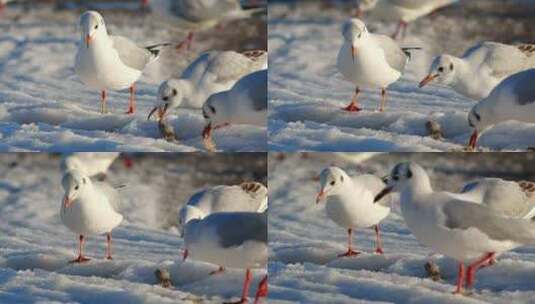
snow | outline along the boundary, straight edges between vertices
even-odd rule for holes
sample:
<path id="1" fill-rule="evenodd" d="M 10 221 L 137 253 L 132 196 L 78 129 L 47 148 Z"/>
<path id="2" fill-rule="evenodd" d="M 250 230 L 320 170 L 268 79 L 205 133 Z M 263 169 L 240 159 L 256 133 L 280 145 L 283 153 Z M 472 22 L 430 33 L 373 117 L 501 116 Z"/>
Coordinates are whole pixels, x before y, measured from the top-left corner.
<path id="1" fill-rule="evenodd" d="M 112 165 L 107 178 L 111 184 L 126 186 L 120 190 L 123 200 L 121 209 L 125 219 L 121 225 L 112 232 L 112 250 L 114 261 L 104 260 L 105 236 L 88 236 L 85 253 L 92 259 L 89 263 L 75 265 L 66 263 L 77 255 L 77 237 L 62 224 L 58 214 L 63 194 L 59 169 L 59 155 L 17 153 L 0 155 L 0 271 L 0 303 L 68 302 L 73 303 L 218 303 L 240 297 L 245 270 L 229 269 L 221 274 L 210 276 L 209 272 L 216 270 L 218 266 L 192 260 L 182 261 L 182 241 L 175 226 L 178 209 L 187 198 L 201 188 L 216 184 L 232 184 L 254 179 L 265 183 L 266 161 L 264 154 L 251 154 L 208 156 L 200 154 L 188 155 L 133 154 L 133 168 L 127 170 L 119 159 Z M 158 268 L 170 272 L 173 288 L 164 288 L 159 285 L 154 273 Z M 256 286 L 265 274 L 263 270 L 254 270 L 251 294 L 256 291 Z"/>
<path id="2" fill-rule="evenodd" d="M 460 55 L 469 47 L 480 41 L 487 40 L 500 41 L 506 43 L 529 42 L 531 31 L 530 21 L 535 12 L 535 3 L 524 1 L 528 8 L 522 16 L 519 12 L 524 6 L 504 7 L 500 1 L 466 1 L 411 24 L 407 36 L 400 44 L 406 47 L 423 47 L 422 51 L 412 51 L 412 58 L 403 77 L 388 88 L 386 113 L 376 112 L 381 98 L 379 90 L 364 90 L 359 97 L 365 111 L 357 113 L 348 113 L 340 109 L 349 104 L 354 85 L 344 80 L 336 68 L 336 57 L 343 39 L 340 33 L 341 25 L 350 15 L 349 7 L 319 8 L 318 2 L 302 2 L 294 7 L 281 4 L 270 5 L 268 28 L 269 32 L 268 39 L 270 50 L 269 98 L 270 106 L 268 134 L 270 150 L 285 151 L 461 151 L 467 143 L 472 130 L 467 123 L 468 112 L 476 102 L 457 93 L 448 87 L 433 85 L 419 89 L 418 84 L 424 77 L 434 56 L 443 52 Z M 524 150 L 535 145 L 535 125 L 521 122 L 506 122 L 483 134 L 480 143 L 482 150 L 515 151 Z M 370 21 L 367 25 L 373 33 L 392 34 L 396 25 Z M 432 139 L 424 124 L 431 120 L 440 124 L 444 140 Z"/>
<path id="3" fill-rule="evenodd" d="M 387 175 L 394 165 L 402 161 L 415 161 L 424 166 L 430 175 L 434 188 L 438 190 L 457 191 L 462 184 L 478 177 L 494 176 L 515 180 L 534 180 L 535 169 L 528 165 L 535 160 L 535 156 L 525 153 L 514 155 L 498 153 L 455 154 L 419 153 L 397 153 L 376 155 L 360 163 L 354 163 L 335 153 L 301 153 L 287 154 L 271 153 L 269 157 L 269 189 L 270 195 L 269 234 L 271 253 L 268 268 L 270 276 L 270 303 L 289 303 L 294 301 L 304 303 L 531 303 L 535 295 L 535 246 L 520 247 L 499 257 L 496 265 L 477 271 L 474 292 L 469 296 L 452 295 L 457 273 L 457 265 L 454 260 L 440 255 L 431 256 L 432 252 L 418 243 L 405 225 L 399 211 L 399 198 L 394 195 L 393 212 L 380 224 L 385 256 L 373 255 L 375 234 L 373 229 L 354 230 L 354 246 L 364 253 L 356 257 L 340 258 L 335 257 L 347 249 L 346 231 L 338 226 L 326 216 L 324 205 L 315 205 L 315 197 L 319 189 L 318 176 L 322 169 L 330 165 L 335 165 L 347 170 L 348 174 L 371 173 L 381 176 Z M 431 259 L 440 266 L 442 281 L 435 282 L 426 276 L 423 265 Z"/>
<path id="4" fill-rule="evenodd" d="M 82 84 L 74 72 L 73 66 L 79 34 L 77 28 L 79 10 L 67 10 L 55 11 L 52 7 L 36 4 L 25 14 L 18 5 L 9 6 L 0 19 L 0 135 L 2 151 L 50 151 L 54 152 L 77 151 L 175 151 L 187 152 L 203 149 L 201 135 L 205 122 L 199 109 L 180 109 L 169 116 L 168 121 L 178 138 L 178 142 L 167 142 L 160 133 L 156 121 L 147 121 L 147 115 L 155 104 L 159 82 L 173 76 L 178 78 L 184 68 L 202 52 L 209 49 L 233 49 L 239 51 L 250 49 L 266 49 L 266 28 L 265 17 L 225 23 L 222 28 L 197 35 L 191 51 L 164 50 L 158 61 L 147 68 L 143 76 L 136 84 L 137 110 L 134 116 L 126 115 L 129 96 L 128 90 L 108 92 L 108 103 L 110 114 L 100 115 L 100 93 L 93 90 Z M 169 41 L 179 43 L 187 34 L 162 22 L 152 15 L 131 11 L 137 7 L 116 8 L 111 4 L 99 7 L 112 34 L 127 36 L 142 45 L 147 45 Z M 267 149 L 266 128 L 253 126 L 233 126 L 215 132 L 215 141 L 220 149 L 228 151 L 263 151 Z"/>

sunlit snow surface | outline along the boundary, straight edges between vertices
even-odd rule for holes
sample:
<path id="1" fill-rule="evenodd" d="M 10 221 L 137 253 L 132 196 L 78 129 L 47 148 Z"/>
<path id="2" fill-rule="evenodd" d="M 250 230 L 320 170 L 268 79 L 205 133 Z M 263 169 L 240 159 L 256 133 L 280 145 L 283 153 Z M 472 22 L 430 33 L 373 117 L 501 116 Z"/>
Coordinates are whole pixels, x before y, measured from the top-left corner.
<path id="1" fill-rule="evenodd" d="M 375 235 L 373 229 L 362 229 L 354 231 L 353 245 L 364 254 L 355 257 L 339 258 L 335 256 L 347 250 L 346 231 L 328 218 L 323 204 L 316 205 L 315 198 L 319 188 L 318 175 L 325 166 L 334 165 L 346 169 L 349 174 L 371 173 L 384 177 L 398 162 L 411 160 L 423 165 L 430 175 L 433 187 L 437 190 L 457 191 L 463 183 L 482 176 L 494 176 L 515 180 L 535 180 L 534 155 L 511 153 L 506 155 L 458 154 L 439 155 L 435 153 L 413 154 L 379 155 L 359 163 L 353 163 L 332 154 L 272 154 L 269 158 L 269 185 L 270 199 L 269 234 L 271 255 L 269 264 L 270 284 L 270 303 L 288 303 L 294 301 L 302 303 L 509 303 L 532 303 L 535 296 L 535 246 L 520 247 L 499 257 L 497 264 L 477 271 L 475 287 L 471 296 L 452 296 L 457 273 L 457 265 L 454 260 L 438 255 L 431 258 L 439 265 L 443 281 L 435 282 L 426 276 L 424 265 L 430 258 L 431 251 L 419 244 L 407 228 L 399 212 L 399 202 L 396 196 L 393 202 L 393 211 L 381 224 L 385 255 L 381 256 L 373 254 Z"/>
<path id="2" fill-rule="evenodd" d="M 434 16 L 423 18 L 410 25 L 407 37 L 399 44 L 408 47 L 422 47 L 423 51 L 413 51 L 412 57 L 405 74 L 400 80 L 389 87 L 386 113 L 375 112 L 380 102 L 380 90 L 365 90 L 359 97 L 365 111 L 350 113 L 340 110 L 349 103 L 355 85 L 344 80 L 336 67 L 336 57 L 342 42 L 341 25 L 350 15 L 351 10 L 346 7 L 321 8 L 321 1 L 301 2 L 298 6 L 270 5 L 270 17 L 268 21 L 270 57 L 269 98 L 270 102 L 269 149 L 281 151 L 460 151 L 465 146 L 471 133 L 467 120 L 467 113 L 476 102 L 460 95 L 448 87 L 433 85 L 419 89 L 417 84 L 426 75 L 430 62 L 435 55 L 444 52 L 460 56 L 467 48 L 480 41 L 491 40 L 509 43 L 533 42 L 530 27 L 535 13 L 533 1 L 527 2 L 529 10 L 521 16 L 517 9 L 503 12 L 483 8 L 492 1 L 461 1 L 461 5 L 439 12 Z M 482 150 L 524 150 L 535 145 L 535 125 L 517 122 L 507 122 L 497 126 L 482 136 L 480 143 Z M 444 140 L 435 140 L 430 137 L 425 125 L 430 120 L 440 123 Z M 370 31 L 390 35 L 395 29 L 394 25 L 371 21 L 368 25 Z"/>

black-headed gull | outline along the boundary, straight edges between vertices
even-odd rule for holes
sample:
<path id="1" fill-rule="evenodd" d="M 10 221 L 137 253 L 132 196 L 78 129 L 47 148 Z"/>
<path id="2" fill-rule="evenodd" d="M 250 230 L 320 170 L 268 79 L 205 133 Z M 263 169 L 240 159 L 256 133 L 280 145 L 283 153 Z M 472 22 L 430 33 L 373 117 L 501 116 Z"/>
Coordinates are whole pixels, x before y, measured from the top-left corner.
<path id="1" fill-rule="evenodd" d="M 415 163 L 400 163 L 393 168 L 388 184 L 375 199 L 378 200 L 391 191 L 400 191 L 400 206 L 402 215 L 409 229 L 422 244 L 430 248 L 435 252 L 443 254 L 454 259 L 459 262 L 459 270 L 455 293 L 462 293 L 466 278 L 466 287 L 472 288 L 475 278 L 475 273 L 479 268 L 490 264 L 496 256 L 502 253 L 527 244 L 535 244 L 535 223 L 532 218 L 506 216 L 503 211 L 495 210 L 486 203 L 486 198 L 480 203 L 460 198 L 454 193 L 433 191 L 429 177 L 423 168 Z M 509 209 L 515 209 L 517 201 L 509 200 Z M 465 272 L 465 263 L 469 264 Z"/>
<path id="2" fill-rule="evenodd" d="M 259 268 L 265 268 L 268 259 L 267 238 L 267 211 L 262 213 L 252 212 L 226 212 L 214 213 L 202 219 L 190 219 L 184 226 L 184 238 L 186 249 L 185 257 L 190 256 L 195 259 L 231 268 L 246 269 L 245 277 L 241 299 L 238 303 L 246 303 L 248 299 L 248 291 L 252 277 L 250 269 Z M 267 274 L 261 281 L 257 290 L 255 298 L 255 304 L 260 297 L 267 296 Z"/>
<path id="3" fill-rule="evenodd" d="M 374 197 L 385 187 L 385 183 L 379 178 L 373 175 L 367 174 L 351 177 L 344 171 L 337 167 L 328 167 L 321 172 L 320 177 L 320 184 L 321 188 L 316 199 L 316 205 L 326 198 L 326 213 L 335 223 L 348 230 L 348 250 L 338 257 L 359 255 L 361 252 L 353 250 L 352 243 L 352 233 L 353 229 L 357 229 L 374 227 L 376 235 L 376 248 L 375 252 L 379 254 L 383 253 L 379 232 L 379 222 L 386 218 L 390 212 L 390 197 L 383 198 L 379 204 L 374 204 Z"/>
<path id="4" fill-rule="evenodd" d="M 363 87 L 381 89 L 382 100 L 379 110 L 383 112 L 386 100 L 386 90 L 388 86 L 396 81 L 400 78 L 409 59 L 410 55 L 408 51 L 415 48 L 402 48 L 393 40 L 387 36 L 369 33 L 364 23 L 360 19 L 352 18 L 344 23 L 342 30 L 344 42 L 338 54 L 337 61 L 337 67 L 346 80 L 356 85 L 355 93 L 353 95 L 350 105 L 343 109 L 347 111 L 361 111 L 358 102 L 358 95 Z"/>
<path id="5" fill-rule="evenodd" d="M 203 116 L 208 123 L 202 132 L 203 142 L 207 150 L 211 151 L 215 151 L 215 145 L 212 140 L 211 131 L 218 128 L 232 124 L 256 125 L 265 127 L 267 123 L 267 70 L 262 70 L 247 75 L 241 78 L 230 90 L 217 93 L 212 95 L 207 99 L 202 108 Z"/>
<path id="6" fill-rule="evenodd" d="M 179 210 L 178 219 L 178 226 L 180 234 L 184 235 L 184 225 L 194 218 L 201 219 L 213 213 L 222 212 L 257 212 L 261 213 L 266 210 L 268 201 L 267 196 L 268 192 L 266 187 L 260 183 L 256 182 L 246 182 L 239 185 L 229 186 L 225 186 L 221 185 L 202 190 L 192 195 L 184 206 Z M 217 270 L 210 274 L 215 274 L 224 270 L 222 266 Z"/>
<path id="7" fill-rule="evenodd" d="M 365 10 L 372 10 L 370 17 L 374 19 L 378 19 L 389 22 L 399 22 L 396 31 L 392 36 L 393 38 L 397 38 L 402 31 L 405 36 L 407 25 L 411 22 L 436 10 L 454 3 L 459 0 L 367 0 L 363 2 Z"/>
<path id="8" fill-rule="evenodd" d="M 240 0 L 148 0 L 151 10 L 166 20 L 176 25 L 178 28 L 189 31 L 187 37 L 183 42 L 179 44 L 177 48 L 187 47 L 190 48 L 193 40 L 193 36 L 195 32 L 206 30 L 214 27 L 222 21 L 226 20 L 241 19 L 248 18 L 259 11 L 259 9 L 252 9 L 244 10 L 241 6 Z"/>
<path id="9" fill-rule="evenodd" d="M 504 80 L 492 90 L 488 97 L 482 100 L 473 107 L 469 113 L 468 118 L 469 125 L 474 129 L 468 144 L 468 149 L 473 150 L 476 148 L 478 139 L 481 135 L 484 132 L 501 122 L 513 120 L 530 123 L 535 123 L 535 91 L 534 81 L 535 77 L 535 69 L 530 69 L 510 76 Z"/>
<path id="10" fill-rule="evenodd" d="M 75 60 L 74 70 L 83 83 L 90 87 L 101 91 L 101 113 L 107 113 L 107 90 L 118 90 L 129 89 L 130 93 L 129 107 L 127 113 L 131 114 L 135 112 L 135 82 L 140 78 L 145 67 L 157 59 L 161 48 L 170 44 L 159 44 L 146 47 L 140 47 L 126 37 L 108 35 L 104 20 L 100 13 L 93 11 L 86 11 L 80 18 L 81 36 Z"/>
<path id="11" fill-rule="evenodd" d="M 123 216 L 118 212 L 120 201 L 119 193 L 113 187 L 106 183 L 102 182 L 94 182 L 88 177 L 75 170 L 67 172 L 63 177 L 62 181 L 62 185 L 65 192 L 60 211 L 60 216 L 64 225 L 79 236 L 79 253 L 78 257 L 70 262 L 79 263 L 89 261 L 89 258 L 85 257 L 83 253 L 83 247 L 86 235 L 95 235 L 106 234 L 107 238 L 106 259 L 112 259 L 111 252 L 111 231 L 122 222 Z"/>
<path id="12" fill-rule="evenodd" d="M 267 69 L 267 52 L 263 51 L 248 51 L 241 53 L 230 51 L 210 51 L 202 54 L 186 68 L 179 79 L 170 79 L 163 82 L 159 87 L 157 99 L 157 104 L 148 115 L 148 120 L 157 111 L 160 120 L 168 113 L 177 107 L 196 108 L 200 109 L 208 97 L 213 94 L 231 89 L 234 84 L 244 76 L 261 69 Z"/>
<path id="13" fill-rule="evenodd" d="M 457 57 L 447 54 L 443 54 L 435 58 L 430 67 L 428 75 L 419 83 L 420 88 L 433 81 L 442 84 L 450 86 L 457 92 L 467 97 L 478 101 L 488 96 L 489 94 L 502 80 L 511 75 L 527 69 L 535 67 L 535 45 L 524 44 L 515 46 L 494 42 L 483 42 L 475 45 L 466 51 L 462 57 Z"/>

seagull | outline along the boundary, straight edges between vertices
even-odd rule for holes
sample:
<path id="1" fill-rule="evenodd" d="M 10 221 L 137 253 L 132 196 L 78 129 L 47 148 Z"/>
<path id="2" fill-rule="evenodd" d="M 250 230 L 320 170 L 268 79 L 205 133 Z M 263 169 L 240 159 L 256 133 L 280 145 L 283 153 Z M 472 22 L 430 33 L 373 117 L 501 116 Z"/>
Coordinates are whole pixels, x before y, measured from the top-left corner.
<path id="1" fill-rule="evenodd" d="M 262 126 L 266 127 L 267 111 L 267 70 L 261 70 L 242 77 L 230 90 L 211 95 L 204 104 L 202 110 L 204 119 L 208 122 L 202 133 L 203 141 L 207 150 L 211 151 L 215 151 L 215 146 L 212 141 L 211 134 L 211 130 L 232 124 L 241 124 Z"/>
<path id="2" fill-rule="evenodd" d="M 372 0 L 370 1 L 364 1 L 365 10 L 372 10 L 370 17 L 373 19 L 378 19 L 390 22 L 399 22 L 396 31 L 392 36 L 393 38 L 397 38 L 402 31 L 404 37 L 408 23 L 409 23 L 421 17 L 429 14 L 441 8 L 453 4 L 459 0 Z"/>
<path id="3" fill-rule="evenodd" d="M 400 163 L 393 168 L 387 186 L 375 197 L 375 201 L 379 200 L 392 191 L 400 192 L 400 206 L 402 215 L 409 229 L 422 244 L 437 252 L 459 261 L 458 276 L 454 294 L 463 293 L 466 279 L 466 287 L 471 289 L 475 280 L 475 272 L 480 268 L 491 264 L 495 257 L 502 253 L 527 244 L 535 244 L 535 225 L 534 218 L 518 217 L 510 217 L 488 205 L 485 197 L 483 202 L 479 204 L 469 200 L 464 200 L 449 192 L 433 192 L 429 177 L 423 168 L 415 163 Z M 516 208 L 515 200 L 507 199 L 510 210 Z M 469 264 L 465 272 L 465 263 Z"/>
<path id="4" fill-rule="evenodd" d="M 529 69 L 510 76 L 504 80 L 492 90 L 488 97 L 482 100 L 473 107 L 468 116 L 468 124 L 474 129 L 468 144 L 468 150 L 475 150 L 478 139 L 484 132 L 501 122 L 512 120 L 520 121 L 528 123 L 535 123 L 535 91 L 535 87 L 532 82 L 535 78 L 535 69 Z"/>
<path id="5" fill-rule="evenodd" d="M 76 56 L 74 70 L 83 83 L 90 87 L 101 91 L 101 113 L 107 113 L 107 90 L 121 90 L 129 88 L 130 96 L 128 114 L 133 114 L 135 110 L 135 82 L 140 78 L 145 67 L 156 60 L 162 47 L 168 46 L 169 44 L 158 44 L 146 47 L 140 47 L 126 37 L 108 35 L 103 17 L 97 11 L 86 11 L 80 18 L 81 36 Z"/>
<path id="6" fill-rule="evenodd" d="M 62 172 L 65 173 L 69 171 L 77 170 L 78 171 L 85 176 L 91 177 L 99 175 L 103 175 L 105 176 L 110 166 L 119 156 L 119 152 L 76 152 L 78 153 L 65 154 L 62 156 L 60 166 Z"/>
<path id="7" fill-rule="evenodd" d="M 244 76 L 253 72 L 263 69 L 267 69 L 267 51 L 256 50 L 240 53 L 232 51 L 212 51 L 201 54 L 198 58 L 186 68 L 179 79 L 170 79 L 163 82 L 159 87 L 157 99 L 157 104 L 149 114 L 148 119 L 157 111 L 160 120 L 164 117 L 167 112 L 179 107 L 193 108 L 200 109 L 208 97 L 219 92 L 230 90 L 237 81 Z"/>
<path id="8" fill-rule="evenodd" d="M 344 23 L 342 30 L 344 42 L 338 54 L 337 61 L 337 67 L 346 80 L 357 85 L 349 107 L 348 105 L 344 110 L 356 112 L 361 110 L 358 104 L 358 96 L 362 87 L 381 88 L 382 101 L 380 107 L 380 111 L 383 112 L 386 100 L 386 88 L 400 78 L 410 57 L 409 50 L 418 48 L 402 48 L 398 46 L 396 42 L 387 36 L 369 33 L 364 23 L 360 19 L 352 18 Z"/>
<path id="9" fill-rule="evenodd" d="M 180 49 L 185 47 L 190 48 L 194 37 L 194 33 L 212 28 L 219 24 L 221 21 L 250 18 L 252 15 L 264 10 L 263 8 L 259 9 L 251 9 L 243 10 L 239 0 L 143 0 L 149 3 L 151 10 L 163 18 L 174 24 L 179 28 L 189 31 L 186 39 L 176 47 Z"/>
<path id="10" fill-rule="evenodd" d="M 246 269 L 245 277 L 241 299 L 238 303 L 246 303 L 248 299 L 248 291 L 252 277 L 250 268 L 265 268 L 268 259 L 267 238 L 267 209 L 264 213 L 250 212 L 225 212 L 213 213 L 203 218 L 192 218 L 184 225 L 184 238 L 186 249 L 184 257 L 190 256 L 194 259 L 227 267 Z M 261 281 L 257 290 L 255 298 L 257 304 L 258 298 L 267 296 L 267 274 Z"/>
<path id="11" fill-rule="evenodd" d="M 91 260 L 83 255 L 83 247 L 85 240 L 85 236 L 91 234 L 106 234 L 107 238 L 106 259 L 111 260 L 111 231 L 122 222 L 123 216 L 117 211 L 120 203 L 120 196 L 116 189 L 104 182 L 94 182 L 87 176 L 76 170 L 67 172 L 63 177 L 62 183 L 65 193 L 61 206 L 60 215 L 62 221 L 64 225 L 79 236 L 79 257 L 69 262 L 74 263 L 82 263 Z"/>
<path id="12" fill-rule="evenodd" d="M 433 81 L 450 86 L 457 92 L 467 97 L 478 101 L 489 96 L 489 94 L 502 80 L 511 75 L 527 69 L 535 67 L 535 45 L 526 44 L 516 45 L 510 45 L 494 42 L 481 42 L 468 49 L 461 58 L 447 54 L 443 54 L 435 58 L 432 63 L 428 74 L 419 84 L 420 88 Z"/>
<path id="13" fill-rule="evenodd" d="M 380 204 L 374 204 L 374 197 L 384 188 L 385 184 L 381 179 L 373 175 L 367 174 L 352 177 L 348 176 L 346 172 L 337 167 L 328 167 L 321 172 L 320 177 L 320 181 L 321 189 L 316 198 L 316 205 L 325 199 L 326 203 L 325 207 L 328 216 L 337 224 L 347 230 L 348 234 L 348 250 L 337 257 L 355 256 L 361 253 L 352 249 L 352 230 L 358 228 L 368 228 L 373 226 L 376 234 L 376 254 L 383 254 L 383 250 L 379 233 L 379 222 L 386 218 L 390 212 L 390 198 L 386 197 L 381 200 Z"/>
<path id="14" fill-rule="evenodd" d="M 261 213 L 267 210 L 268 197 L 267 199 L 268 190 L 263 184 L 256 182 L 246 182 L 239 185 L 228 186 L 218 185 L 198 192 L 191 196 L 187 203 L 180 209 L 178 219 L 178 228 L 182 237 L 184 234 L 184 226 L 193 218 L 202 219 L 213 213 L 222 212 L 257 212 Z M 225 270 L 221 265 L 219 269 L 210 274 L 216 274 Z"/>

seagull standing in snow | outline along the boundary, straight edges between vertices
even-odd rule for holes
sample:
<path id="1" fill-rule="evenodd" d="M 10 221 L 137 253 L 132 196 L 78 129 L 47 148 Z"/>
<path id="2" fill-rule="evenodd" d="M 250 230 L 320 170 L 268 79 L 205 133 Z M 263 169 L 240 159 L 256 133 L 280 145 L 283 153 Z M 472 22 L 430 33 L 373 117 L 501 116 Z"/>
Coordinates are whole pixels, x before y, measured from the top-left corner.
<path id="1" fill-rule="evenodd" d="M 208 97 L 219 92 L 230 90 L 237 81 L 246 75 L 262 69 L 267 69 L 267 52 L 258 50 L 259 51 L 248 51 L 241 53 L 230 51 L 211 51 L 202 54 L 192 63 L 184 71 L 179 79 L 170 79 L 163 82 L 159 87 L 157 99 L 157 104 L 149 114 L 148 119 L 158 110 L 159 119 L 162 119 L 167 113 L 178 107 L 194 108 L 200 109 Z"/>
<path id="2" fill-rule="evenodd" d="M 107 235 L 106 259 L 112 259 L 111 250 L 111 231 L 122 222 L 123 216 L 117 211 L 120 203 L 120 197 L 117 191 L 107 183 L 101 182 L 94 182 L 88 177 L 82 174 L 78 171 L 70 171 L 63 176 L 62 183 L 65 193 L 61 206 L 60 215 L 63 224 L 79 236 L 79 254 L 77 258 L 71 261 L 71 263 L 81 263 L 91 260 L 83 255 L 83 247 L 86 235 L 103 234 Z"/>
<path id="3" fill-rule="evenodd" d="M 364 23 L 360 19 L 353 18 L 344 23 L 342 30 L 344 42 L 338 54 L 337 61 L 337 67 L 346 80 L 356 85 L 356 89 L 351 102 L 345 109 L 345 111 L 361 111 L 357 99 L 362 87 L 375 88 L 380 88 L 382 99 L 379 111 L 384 111 L 386 100 L 386 90 L 388 86 L 398 80 L 401 76 L 410 57 L 408 51 L 415 48 L 402 48 L 393 40 L 387 36 L 369 33 Z"/>
<path id="4" fill-rule="evenodd" d="M 513 120 L 530 123 L 535 123 L 535 87 L 534 83 L 535 75 L 535 69 L 530 69 L 518 73 L 511 76 L 502 81 L 499 85 L 492 90 L 488 97 L 482 100 L 473 107 L 468 116 L 468 123 L 474 129 L 468 144 L 468 149 L 473 150 L 476 148 L 478 139 L 481 135 L 484 132 L 501 122 Z"/>
<path id="5" fill-rule="evenodd" d="M 140 47 L 126 37 L 108 35 L 103 17 L 97 11 L 86 11 L 80 18 L 81 36 L 75 60 L 75 72 L 85 85 L 101 91 L 101 113 L 107 113 L 107 90 L 122 90 L 128 88 L 130 93 L 129 107 L 127 113 L 132 115 L 135 111 L 135 82 L 140 78 L 145 67 L 157 59 L 161 48 L 169 44 L 159 44 L 146 47 Z"/>
<path id="6" fill-rule="evenodd" d="M 325 206 L 327 214 L 335 223 L 348 230 L 348 251 L 338 256 L 340 257 L 357 255 L 361 252 L 353 250 L 352 243 L 352 235 L 353 229 L 374 227 L 376 235 L 376 254 L 383 254 L 383 250 L 379 233 L 379 222 L 386 218 L 390 212 L 390 198 L 386 197 L 381 200 L 380 204 L 374 204 L 374 197 L 384 188 L 385 184 L 381 179 L 373 175 L 367 174 L 352 177 L 348 176 L 346 172 L 337 167 L 328 167 L 321 172 L 320 177 L 320 181 L 321 189 L 316 198 L 316 205 L 326 198 L 326 204 Z"/>
<path id="7" fill-rule="evenodd" d="M 181 235 L 184 235 L 184 225 L 194 218 L 202 219 L 213 213 L 222 212 L 257 212 L 261 213 L 268 209 L 268 200 L 267 196 L 268 192 L 266 187 L 260 183 L 256 182 L 246 182 L 239 185 L 229 186 L 220 185 L 200 191 L 191 196 L 187 203 L 180 209 L 178 217 L 178 227 Z M 225 270 L 221 265 L 218 270 L 210 274 L 216 274 Z"/>
<path id="8" fill-rule="evenodd" d="M 464 286 L 471 288 L 475 281 L 475 272 L 480 268 L 491 264 L 495 257 L 502 253 L 527 244 L 535 244 L 535 224 L 533 217 L 513 217 L 505 215 L 503 211 L 496 210 L 484 201 L 478 204 L 473 201 L 460 198 L 454 193 L 433 191 L 429 177 L 422 167 L 414 163 L 402 163 L 395 166 L 392 170 L 388 185 L 376 196 L 375 201 L 379 200 L 391 191 L 397 191 L 401 193 L 400 200 L 401 213 L 409 229 L 422 244 L 430 248 L 435 252 L 441 253 L 458 261 L 459 265 L 458 275 L 455 293 L 464 293 Z M 517 207 L 515 200 L 507 199 L 508 209 L 512 210 Z M 465 263 L 469 264 L 465 270 Z"/>
<path id="9" fill-rule="evenodd" d="M 252 277 L 250 269 L 259 268 L 265 268 L 268 259 L 267 238 L 267 209 L 264 213 L 250 212 L 224 212 L 214 213 L 202 218 L 192 218 L 184 225 L 184 241 L 186 248 L 185 257 L 190 256 L 194 259 L 226 267 L 246 269 L 245 277 L 241 299 L 238 303 L 246 303 L 248 299 L 248 292 Z M 255 298 L 255 304 L 261 296 L 267 296 L 267 275 L 260 281 Z"/>
<path id="10" fill-rule="evenodd" d="M 378 19 L 390 22 L 399 22 L 396 31 L 392 36 L 393 38 L 397 38 L 401 32 L 405 36 L 407 24 L 434 11 L 457 2 L 459 0 L 364 0 L 363 3 L 367 10 L 372 10 L 370 17 L 374 19 Z"/>
<path id="11" fill-rule="evenodd" d="M 467 97 L 478 101 L 487 97 L 490 93 L 502 80 L 511 75 L 527 69 L 535 67 L 535 45 L 526 44 L 516 45 L 510 45 L 494 42 L 483 42 L 475 45 L 466 51 L 461 58 L 447 54 L 443 54 L 435 58 L 432 63 L 428 74 L 419 84 L 420 88 L 435 80 L 438 83 L 450 86 L 457 92 Z"/>
<path id="12" fill-rule="evenodd" d="M 186 39 L 176 47 L 181 48 L 185 47 L 190 48 L 194 37 L 195 32 L 206 30 L 214 27 L 224 20 L 244 19 L 250 17 L 254 14 L 265 9 L 252 9 L 244 10 L 239 0 L 146 0 L 143 2 L 148 2 L 152 11 L 174 24 L 179 28 L 189 31 Z"/>
<path id="13" fill-rule="evenodd" d="M 211 130 L 232 124 L 241 124 L 262 126 L 265 127 L 267 118 L 267 70 L 261 70 L 242 77 L 230 90 L 211 95 L 204 104 L 202 110 L 203 116 L 208 123 L 202 133 L 204 145 L 210 151 L 215 151 L 215 146 L 211 137 Z"/>

